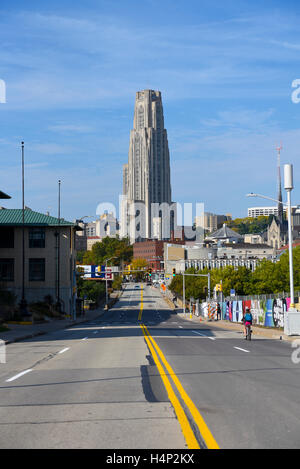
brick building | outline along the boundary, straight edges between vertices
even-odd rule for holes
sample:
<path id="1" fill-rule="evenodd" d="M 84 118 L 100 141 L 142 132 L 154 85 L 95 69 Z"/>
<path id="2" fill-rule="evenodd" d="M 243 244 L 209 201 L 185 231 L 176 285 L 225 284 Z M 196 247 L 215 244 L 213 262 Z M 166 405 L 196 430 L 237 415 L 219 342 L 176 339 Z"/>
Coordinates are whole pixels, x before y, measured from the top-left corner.
<path id="1" fill-rule="evenodd" d="M 145 259 L 148 263 L 148 267 L 153 269 L 154 272 L 160 271 L 164 270 L 164 246 L 166 243 L 166 241 L 160 240 L 148 240 L 144 241 L 133 243 L 133 259 L 141 258 Z M 172 244 L 186 244 L 180 239 L 176 239 L 172 238 Z"/>

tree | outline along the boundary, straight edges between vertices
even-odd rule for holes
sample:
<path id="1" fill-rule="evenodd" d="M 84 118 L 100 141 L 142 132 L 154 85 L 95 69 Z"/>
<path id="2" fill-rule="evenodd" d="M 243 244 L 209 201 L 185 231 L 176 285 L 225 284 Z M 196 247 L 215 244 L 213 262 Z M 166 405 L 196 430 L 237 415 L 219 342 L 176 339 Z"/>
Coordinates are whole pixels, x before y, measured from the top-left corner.
<path id="1" fill-rule="evenodd" d="M 251 217 L 239 218 L 226 222 L 227 226 L 242 235 L 247 234 L 258 234 L 267 230 L 267 228 L 270 224 L 270 217 L 266 216 L 259 216 L 255 218 Z"/>
<path id="2" fill-rule="evenodd" d="M 131 269 L 132 271 L 139 270 L 144 270 L 146 271 L 147 266 L 148 268 L 148 262 L 143 258 L 135 258 L 137 259 L 133 259 L 131 265 L 132 266 Z M 133 274 L 137 280 L 140 280 L 144 277 L 144 273 L 142 272 L 138 272 L 134 273 L 133 271 Z"/>
<path id="3" fill-rule="evenodd" d="M 98 242 L 93 245 L 91 251 L 86 251 L 82 257 L 81 255 L 82 263 L 86 265 L 104 265 L 105 261 L 113 257 L 111 261 L 112 265 L 120 265 L 124 262 L 128 263 L 131 261 L 133 254 L 133 248 L 130 244 L 127 238 L 122 239 L 116 238 L 105 237 L 102 242 Z"/>
<path id="4" fill-rule="evenodd" d="M 78 297 L 82 298 L 86 297 L 89 300 L 93 301 L 94 303 L 98 303 L 100 299 L 104 297 L 105 295 L 105 282 L 98 281 L 86 280 L 83 279 L 77 283 L 77 287 Z"/>

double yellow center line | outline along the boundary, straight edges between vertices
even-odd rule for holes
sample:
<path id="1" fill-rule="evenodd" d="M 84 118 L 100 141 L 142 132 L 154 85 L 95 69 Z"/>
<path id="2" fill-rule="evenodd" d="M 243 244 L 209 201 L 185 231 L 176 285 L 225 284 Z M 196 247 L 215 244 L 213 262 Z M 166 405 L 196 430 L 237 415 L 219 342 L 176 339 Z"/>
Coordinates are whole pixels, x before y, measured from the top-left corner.
<path id="1" fill-rule="evenodd" d="M 143 286 L 141 283 L 141 303 L 140 310 L 138 318 L 139 321 L 141 321 L 143 308 Z"/>
<path id="2" fill-rule="evenodd" d="M 169 377 L 171 377 L 174 385 L 180 397 L 185 404 L 198 428 L 202 439 L 208 449 L 220 449 L 199 411 L 190 398 L 184 389 L 181 383 L 156 342 L 150 334 L 146 326 L 142 322 L 140 325 L 147 344 L 151 353 L 167 392 L 168 396 L 176 414 L 189 449 L 200 449 L 200 446 L 194 433 L 188 418 L 171 384 Z M 143 288 L 141 288 L 141 305 L 138 320 L 141 321 L 143 308 Z"/>

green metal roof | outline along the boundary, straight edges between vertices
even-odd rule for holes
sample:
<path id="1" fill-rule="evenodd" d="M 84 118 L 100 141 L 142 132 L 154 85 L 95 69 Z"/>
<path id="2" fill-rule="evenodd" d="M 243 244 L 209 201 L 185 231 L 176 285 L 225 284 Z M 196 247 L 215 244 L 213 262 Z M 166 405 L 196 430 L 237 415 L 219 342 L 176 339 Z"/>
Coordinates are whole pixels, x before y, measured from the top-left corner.
<path id="1" fill-rule="evenodd" d="M 76 226 L 74 223 L 61 219 L 37 212 L 29 209 L 24 209 L 24 219 L 25 225 L 30 226 Z M 23 209 L 0 209 L 0 225 L 9 225 L 11 226 L 22 225 L 23 221 L 23 215 L 22 217 Z"/>

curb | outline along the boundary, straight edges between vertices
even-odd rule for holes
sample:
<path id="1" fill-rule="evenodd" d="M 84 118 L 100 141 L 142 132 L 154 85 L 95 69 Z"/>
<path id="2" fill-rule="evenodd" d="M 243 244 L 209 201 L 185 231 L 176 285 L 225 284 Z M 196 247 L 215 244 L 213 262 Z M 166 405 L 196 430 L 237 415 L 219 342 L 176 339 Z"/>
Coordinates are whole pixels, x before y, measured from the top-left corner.
<path id="1" fill-rule="evenodd" d="M 95 312 L 95 316 L 91 317 L 87 317 L 73 321 L 67 324 L 62 325 L 61 323 L 59 326 L 60 320 L 56 325 L 56 327 L 50 330 L 38 330 L 31 332 L 27 332 L 22 335 L 4 340 L 3 341 L 5 345 L 6 345 L 24 340 L 29 339 L 46 334 L 52 332 L 65 329 L 66 327 L 70 327 L 74 326 L 78 324 L 84 323 L 103 315 L 107 312 L 102 305 L 100 309 L 97 314 Z M 116 298 L 112 298 L 113 303 L 110 307 L 114 306 L 119 300 L 123 293 L 121 290 Z M 32 323 L 29 323 L 28 326 L 32 326 Z"/>
<path id="2" fill-rule="evenodd" d="M 72 322 L 68 324 L 60 325 L 63 327 L 61 327 L 57 324 L 58 327 L 56 327 L 52 330 L 43 330 L 45 331 L 38 330 L 34 332 L 24 334 L 24 335 L 5 340 L 3 340 L 4 344 L 6 345 L 24 340 L 47 334 L 47 333 L 54 332 L 56 331 L 65 329 L 66 327 L 70 327 L 83 323 L 88 322 L 92 319 L 96 319 L 91 317 L 89 318 L 85 318 L 81 320 L 72 321 Z M 105 312 L 104 310 L 103 310 L 98 313 L 96 317 L 102 316 Z"/>
<path id="3" fill-rule="evenodd" d="M 195 317 L 194 315 L 191 319 L 189 314 L 179 313 L 184 319 L 187 319 L 193 322 L 210 325 L 217 327 L 222 327 L 225 329 L 233 331 L 240 331 L 243 325 L 239 323 L 233 324 L 227 321 L 221 320 L 216 321 L 214 320 L 206 320 L 208 319 L 201 316 Z M 257 327 L 256 328 L 254 324 L 252 327 L 254 335 L 263 336 L 269 339 L 276 340 L 281 340 L 289 342 L 295 340 L 298 336 L 289 336 L 285 335 L 283 331 L 271 329 L 266 329 L 262 327 Z"/>

